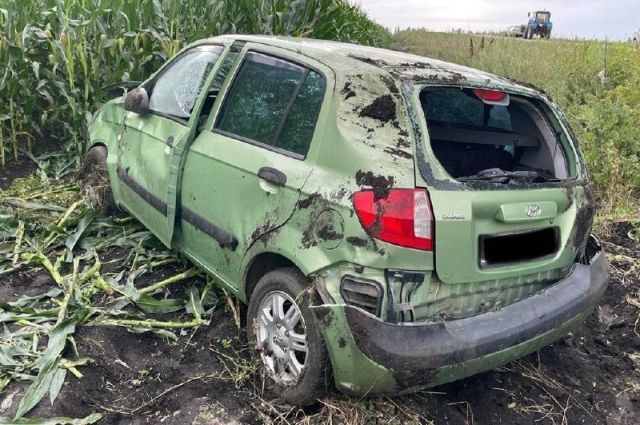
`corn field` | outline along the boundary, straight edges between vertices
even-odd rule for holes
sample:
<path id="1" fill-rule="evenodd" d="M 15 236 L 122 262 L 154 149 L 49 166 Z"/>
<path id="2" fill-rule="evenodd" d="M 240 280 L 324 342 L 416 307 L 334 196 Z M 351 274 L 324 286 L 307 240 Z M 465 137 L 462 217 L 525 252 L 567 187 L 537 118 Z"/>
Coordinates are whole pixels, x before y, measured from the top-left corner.
<path id="1" fill-rule="evenodd" d="M 11 276 L 31 268 L 41 269 L 53 281 L 50 290 L 32 297 L 24 295 L 15 301 L 0 300 L 0 393 L 11 383 L 29 384 L 12 417 L 3 417 L 12 395 L 0 405 L 0 423 L 56 424 L 61 423 L 89 424 L 98 421 L 102 415 L 96 412 L 81 419 L 61 418 L 23 419 L 46 395 L 53 404 L 70 374 L 82 379 L 80 370 L 93 360 L 73 355 L 75 329 L 83 326 L 122 327 L 132 332 L 152 332 L 174 340 L 176 330 L 196 329 L 207 323 L 224 298 L 200 273 L 161 247 L 148 231 L 131 219 L 98 218 L 91 210 L 73 181 L 62 179 L 74 172 L 92 115 L 111 93 L 105 87 L 128 81 L 142 81 L 164 62 L 193 40 L 228 33 L 252 33 L 322 38 L 376 45 L 390 45 L 390 34 L 345 0 L 38 0 L 0 0 L 0 166 L 24 154 L 38 165 L 37 175 L 14 181 L 11 189 L 0 189 L 0 280 L 11 281 Z M 66 152 L 32 154 L 32 147 L 52 139 Z M 185 283 L 188 292 L 169 297 L 166 287 L 177 282 Z M 170 275 L 145 285 L 162 270 Z M 122 259 L 109 259 L 112 249 L 124 254 Z M 158 314 L 174 314 L 170 319 L 157 320 Z"/>
<path id="2" fill-rule="evenodd" d="M 103 87 L 120 82 L 143 80 L 164 61 L 175 54 L 189 42 L 202 38 L 228 33 L 287 35 L 356 42 L 371 45 L 386 45 L 390 43 L 390 33 L 367 18 L 361 10 L 343 0 L 17 0 L 0 0 L 0 155 L 0 165 L 4 164 L 9 156 L 16 160 L 20 150 L 30 151 L 32 145 L 44 139 L 56 140 L 72 154 L 77 154 L 85 136 L 87 123 L 104 98 Z"/>

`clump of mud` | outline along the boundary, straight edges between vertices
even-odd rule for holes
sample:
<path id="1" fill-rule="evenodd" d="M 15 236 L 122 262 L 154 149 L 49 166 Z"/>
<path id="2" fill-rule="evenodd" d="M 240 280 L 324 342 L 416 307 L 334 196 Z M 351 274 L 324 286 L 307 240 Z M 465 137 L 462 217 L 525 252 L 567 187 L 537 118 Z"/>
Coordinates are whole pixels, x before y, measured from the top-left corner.
<path id="1" fill-rule="evenodd" d="M 394 186 L 394 176 L 389 176 L 375 175 L 370 171 L 365 172 L 359 169 L 356 174 L 356 183 L 360 186 L 368 186 L 372 187 L 374 194 L 374 200 L 384 199 L 388 196 L 389 190 Z"/>
<path id="2" fill-rule="evenodd" d="M 321 198 L 321 195 L 318 193 L 313 193 L 303 200 L 299 200 L 296 206 L 300 209 L 305 209 L 310 207 L 317 199 Z"/>
<path id="3" fill-rule="evenodd" d="M 344 100 L 347 100 L 352 97 L 356 96 L 356 94 L 354 90 L 353 90 L 351 86 L 351 82 L 346 82 L 341 92 L 344 96 Z"/>
<path id="4" fill-rule="evenodd" d="M 396 119 L 396 106 L 391 95 L 384 95 L 377 98 L 370 104 L 362 109 L 359 115 L 362 117 L 368 117 L 379 120 L 383 122 L 387 122 Z"/>

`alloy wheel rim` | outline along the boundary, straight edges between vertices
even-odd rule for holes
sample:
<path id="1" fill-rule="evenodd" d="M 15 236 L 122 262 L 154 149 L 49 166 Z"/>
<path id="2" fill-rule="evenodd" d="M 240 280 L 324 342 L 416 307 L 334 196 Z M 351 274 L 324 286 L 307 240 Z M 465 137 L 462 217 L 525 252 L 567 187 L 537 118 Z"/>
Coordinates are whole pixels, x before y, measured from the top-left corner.
<path id="1" fill-rule="evenodd" d="M 276 382 L 286 385 L 294 385 L 298 380 L 305 367 L 308 353 L 308 349 L 304 319 L 296 302 L 286 293 L 279 291 L 274 291 L 266 295 L 260 304 L 256 320 L 256 336 L 258 347 L 261 347 L 261 358 L 269 374 Z"/>

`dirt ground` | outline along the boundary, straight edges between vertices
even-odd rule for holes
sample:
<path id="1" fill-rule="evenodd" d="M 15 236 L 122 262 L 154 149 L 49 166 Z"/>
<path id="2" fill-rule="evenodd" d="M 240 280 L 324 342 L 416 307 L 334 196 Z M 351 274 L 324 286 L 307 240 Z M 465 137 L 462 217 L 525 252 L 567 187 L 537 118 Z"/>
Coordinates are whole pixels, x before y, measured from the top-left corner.
<path id="1" fill-rule="evenodd" d="M 637 269 L 630 271 L 631 263 L 640 259 L 640 244 L 629 236 L 634 226 L 626 222 L 603 225 L 603 237 L 611 264 L 611 282 L 599 309 L 574 333 L 533 355 L 498 369 L 414 395 L 390 399 L 359 400 L 336 394 L 312 407 L 302 410 L 281 404 L 262 388 L 255 362 L 244 347 L 244 335 L 236 327 L 231 315 L 222 308 L 215 312 L 209 326 L 179 333 L 177 341 L 168 341 L 154 335 L 130 333 L 121 328 L 83 327 L 75 333 L 78 356 L 92 358 L 90 365 L 80 368 L 84 378 L 69 377 L 53 407 L 46 397 L 28 417 L 70 416 L 78 418 L 96 412 L 104 414 L 100 424 L 182 424 L 327 423 L 387 423 L 484 424 L 638 424 L 640 420 L 640 306 L 640 281 Z M 24 294 L 38 294 L 53 283 L 45 272 L 32 270 L 3 277 L 0 283 L 0 300 L 13 300 Z M 11 416 L 26 385 L 10 384 L 0 395 L 0 416 Z M 0 170 L 0 185 L 34 170 L 30 164 L 23 162 Z M 111 251 L 102 254 L 105 263 L 126 253 Z"/>

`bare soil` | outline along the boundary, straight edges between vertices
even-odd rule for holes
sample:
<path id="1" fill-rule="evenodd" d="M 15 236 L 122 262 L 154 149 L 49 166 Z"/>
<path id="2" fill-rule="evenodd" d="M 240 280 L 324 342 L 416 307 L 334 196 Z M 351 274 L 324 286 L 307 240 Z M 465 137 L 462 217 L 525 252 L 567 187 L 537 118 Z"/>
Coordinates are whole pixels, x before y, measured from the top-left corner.
<path id="1" fill-rule="evenodd" d="M 636 269 L 630 273 L 631 259 L 640 259 L 640 245 L 628 235 L 634 226 L 629 223 L 611 223 L 606 227 L 605 247 L 610 255 L 612 278 L 600 308 L 574 333 L 526 358 L 489 372 L 413 395 L 391 399 L 359 400 L 337 395 L 304 410 L 283 405 L 262 388 L 245 345 L 245 335 L 236 328 L 231 315 L 221 309 L 214 314 L 210 326 L 179 333 L 177 341 L 168 341 L 154 335 L 130 333 L 121 328 L 83 327 L 75 333 L 78 356 L 92 358 L 91 364 L 80 369 L 84 376 L 81 380 L 70 375 L 53 407 L 46 397 L 28 416 L 33 417 L 61 416 L 82 417 L 94 412 L 103 413 L 101 424 L 151 424 L 294 423 L 306 420 L 312 423 L 324 423 L 330 420 L 343 423 L 391 423 L 412 420 L 417 423 L 454 424 L 640 424 L 640 310 L 630 299 L 640 300 L 640 278 Z M 31 270 L 4 277 L 0 283 L 0 300 L 13 300 L 24 294 L 31 295 L 43 292 L 53 283 L 45 271 Z M 0 394 L 1 416 L 10 416 L 15 410 L 26 385 L 11 384 Z M 25 172 L 28 166 L 24 163 L 0 170 L 0 185 Z M 124 255 L 125 251 L 114 250 L 102 254 L 104 261 Z"/>

